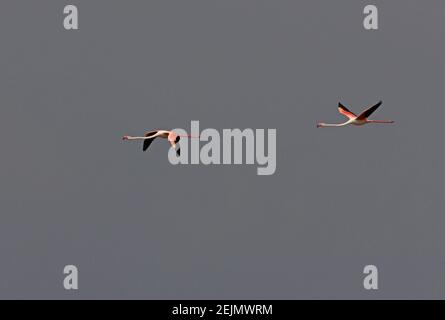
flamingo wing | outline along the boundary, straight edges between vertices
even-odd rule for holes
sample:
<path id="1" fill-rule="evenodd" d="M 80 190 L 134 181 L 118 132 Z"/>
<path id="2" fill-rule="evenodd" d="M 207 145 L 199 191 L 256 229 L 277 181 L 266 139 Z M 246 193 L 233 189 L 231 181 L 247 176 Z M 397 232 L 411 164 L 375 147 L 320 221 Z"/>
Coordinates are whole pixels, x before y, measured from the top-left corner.
<path id="1" fill-rule="evenodd" d="M 178 139 L 179 137 L 175 132 L 171 131 L 170 132 L 168 135 L 168 137 L 167 137 L 170 142 L 177 142 L 180 140 Z"/>
<path id="2" fill-rule="evenodd" d="M 379 101 L 377 104 L 369 108 L 360 114 L 357 119 L 360 120 L 364 120 L 366 119 L 381 106 L 382 102 L 383 101 Z"/>
<path id="3" fill-rule="evenodd" d="M 156 137 L 155 137 L 148 139 L 144 140 L 143 146 L 143 150 L 144 152 L 147 151 L 147 150 Z M 149 137 L 157 133 L 159 131 L 150 131 L 145 134 L 145 137 Z"/>
<path id="4" fill-rule="evenodd" d="M 175 133 L 171 132 L 168 137 L 168 139 L 171 145 L 175 150 L 176 148 L 176 153 L 179 157 L 180 155 L 180 146 L 178 144 L 181 138 Z"/>
<path id="5" fill-rule="evenodd" d="M 340 102 L 338 106 L 338 111 L 342 114 L 350 119 L 354 119 L 358 117 L 357 116 L 343 105 Z"/>

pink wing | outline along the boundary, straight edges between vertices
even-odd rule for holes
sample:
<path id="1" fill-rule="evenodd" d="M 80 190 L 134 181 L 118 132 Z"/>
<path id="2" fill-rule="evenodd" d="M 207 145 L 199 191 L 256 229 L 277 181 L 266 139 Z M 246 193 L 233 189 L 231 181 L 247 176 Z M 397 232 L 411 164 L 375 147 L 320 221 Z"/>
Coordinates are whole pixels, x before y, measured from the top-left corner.
<path id="1" fill-rule="evenodd" d="M 175 141 L 178 137 L 178 136 L 175 132 L 171 131 L 168 136 L 168 140 L 171 142 L 175 142 Z"/>
<path id="2" fill-rule="evenodd" d="M 344 106 L 343 106 L 340 102 L 338 106 L 338 111 L 342 114 L 350 119 L 356 119 L 357 117 L 354 113 L 349 110 Z"/>
<path id="3" fill-rule="evenodd" d="M 369 108 L 360 114 L 358 117 L 359 120 L 364 120 L 366 119 L 381 106 L 382 102 L 383 101 L 379 101 L 377 104 Z"/>

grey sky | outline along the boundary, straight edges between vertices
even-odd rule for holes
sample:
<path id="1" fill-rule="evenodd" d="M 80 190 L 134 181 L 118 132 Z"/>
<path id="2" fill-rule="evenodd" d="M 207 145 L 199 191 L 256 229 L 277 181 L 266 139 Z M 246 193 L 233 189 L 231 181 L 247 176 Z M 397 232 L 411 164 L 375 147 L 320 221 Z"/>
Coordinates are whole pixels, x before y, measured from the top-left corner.
<path id="1" fill-rule="evenodd" d="M 243 298 L 260 299 L 335 298 L 445 298 L 443 210 L 443 141 L 445 50 L 443 39 L 444 1 L 374 0 L 380 11 L 380 31 L 364 31 L 362 10 L 369 1 L 324 0 L 162 1 L 70 1 L 80 7 L 80 31 L 65 31 L 62 26 L 64 2 L 11 0 L 0 3 L 0 131 L 2 150 L 0 166 L 1 219 L 0 228 L 0 298 L 137 298 L 152 299 Z M 139 134 L 154 128 L 189 128 L 190 120 L 199 120 L 201 128 L 277 128 L 277 170 L 274 176 L 257 176 L 255 166 L 171 166 L 167 158 L 168 145 L 157 141 L 145 155 L 138 145 L 121 143 L 122 134 Z M 373 117 L 396 120 L 396 125 L 316 129 L 316 121 L 334 122 L 343 120 L 335 109 L 339 100 L 355 112 L 382 99 L 384 104 Z M 376 264 L 380 272 L 380 289 L 375 293 L 362 289 L 362 269 L 367 264 Z M 77 264 L 80 272 L 79 292 L 66 292 L 62 286 L 64 265 Z"/>

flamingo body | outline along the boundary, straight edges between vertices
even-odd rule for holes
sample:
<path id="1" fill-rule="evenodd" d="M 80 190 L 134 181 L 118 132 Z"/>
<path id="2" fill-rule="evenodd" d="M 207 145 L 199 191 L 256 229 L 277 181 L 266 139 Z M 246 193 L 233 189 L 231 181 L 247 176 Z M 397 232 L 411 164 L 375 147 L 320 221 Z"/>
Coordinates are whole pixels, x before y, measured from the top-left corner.
<path id="1" fill-rule="evenodd" d="M 358 116 L 349 110 L 343 105 L 339 102 L 338 109 L 339 113 L 340 113 L 348 118 L 347 122 L 336 124 L 318 123 L 317 126 L 318 128 L 325 127 L 340 127 L 348 125 L 362 126 L 369 123 L 374 123 L 389 124 L 395 122 L 391 120 L 369 120 L 368 117 L 380 107 L 383 101 L 380 102 L 364 111 Z"/>
<path id="2" fill-rule="evenodd" d="M 160 138 L 167 139 L 173 149 L 175 149 L 178 156 L 180 156 L 180 148 L 178 144 L 181 138 L 181 137 L 192 138 L 199 138 L 199 136 L 183 135 L 179 135 L 171 130 L 154 130 L 148 132 L 143 136 L 133 136 L 125 135 L 122 139 L 125 141 L 129 141 L 138 140 L 143 141 L 143 152 L 147 151 L 151 144 L 156 138 Z"/>
<path id="3" fill-rule="evenodd" d="M 131 136 L 127 135 L 122 138 L 125 141 L 139 140 L 143 141 L 143 152 L 147 151 L 151 144 L 156 138 L 160 138 L 167 139 L 171 146 L 171 147 L 175 149 L 178 156 L 180 155 L 180 148 L 176 146 L 180 140 L 180 136 L 173 131 L 163 130 L 153 130 L 155 131 L 150 131 L 146 133 L 143 137 L 137 136 Z"/>

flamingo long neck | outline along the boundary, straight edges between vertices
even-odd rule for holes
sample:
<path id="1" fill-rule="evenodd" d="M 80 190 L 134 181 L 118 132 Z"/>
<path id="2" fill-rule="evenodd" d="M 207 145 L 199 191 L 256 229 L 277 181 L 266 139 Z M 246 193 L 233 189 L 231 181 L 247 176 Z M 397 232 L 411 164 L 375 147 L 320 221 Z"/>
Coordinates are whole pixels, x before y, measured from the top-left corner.
<path id="1" fill-rule="evenodd" d="M 348 124 L 348 122 L 343 123 L 337 124 L 332 124 L 322 123 L 318 126 L 322 127 L 339 127 L 344 126 Z"/>
<path id="2" fill-rule="evenodd" d="M 147 137 L 131 136 L 127 136 L 126 135 L 125 140 L 146 140 L 151 138 L 153 137 Z"/>

